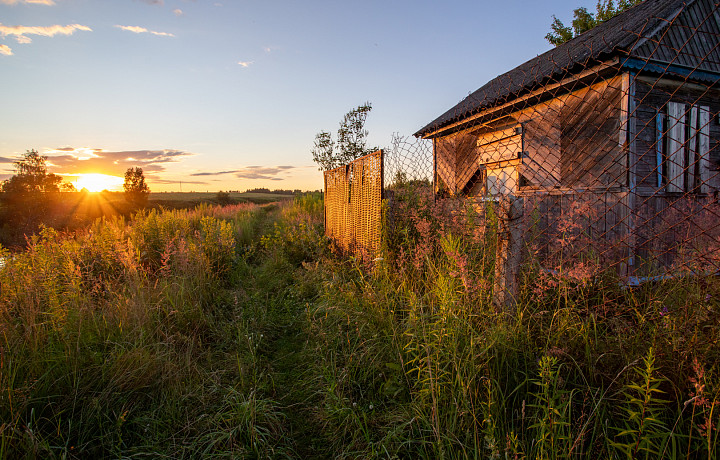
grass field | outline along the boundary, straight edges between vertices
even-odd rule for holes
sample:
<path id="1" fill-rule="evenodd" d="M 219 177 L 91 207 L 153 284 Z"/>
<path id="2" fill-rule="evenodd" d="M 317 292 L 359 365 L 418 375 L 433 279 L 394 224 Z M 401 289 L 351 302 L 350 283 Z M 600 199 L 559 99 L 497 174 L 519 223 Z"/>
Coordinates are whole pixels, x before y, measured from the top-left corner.
<path id="1" fill-rule="evenodd" d="M 216 200 L 217 192 L 157 192 L 150 194 L 149 202 L 178 202 L 209 203 L 214 203 Z M 294 195 L 283 195 L 267 193 L 245 192 L 228 192 L 229 198 L 239 203 L 246 202 L 261 204 L 292 199 Z"/>
<path id="2" fill-rule="evenodd" d="M 621 289 L 613 280 L 598 279 L 584 284 L 547 285 L 529 274 L 523 285 L 524 296 L 514 311 L 498 311 L 489 300 L 484 242 L 441 233 L 432 239 L 409 232 L 388 236 L 382 259 L 374 266 L 337 254 L 323 235 L 321 196 L 307 195 L 279 205 L 201 206 L 191 210 L 146 210 L 129 221 L 107 218 L 72 234 L 60 235 L 48 228 L 32 239 L 24 253 L 0 253 L 7 263 L 0 271 L 0 458 L 399 458 L 450 459 L 719 458 L 720 388 L 720 287 L 716 279 L 667 281 L 634 290 Z"/>

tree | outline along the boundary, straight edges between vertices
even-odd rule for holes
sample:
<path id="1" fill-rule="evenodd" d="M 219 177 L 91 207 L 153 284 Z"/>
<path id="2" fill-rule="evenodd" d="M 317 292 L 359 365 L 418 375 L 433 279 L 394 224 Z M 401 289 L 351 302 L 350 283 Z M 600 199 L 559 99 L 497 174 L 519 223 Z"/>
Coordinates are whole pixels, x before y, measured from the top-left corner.
<path id="1" fill-rule="evenodd" d="M 329 170 L 348 163 L 364 155 L 376 150 L 375 148 L 366 148 L 366 141 L 368 131 L 363 129 L 368 115 L 372 108 L 371 102 L 367 102 L 345 114 L 337 133 L 337 142 L 333 142 L 330 132 L 322 131 L 316 135 L 312 152 L 314 161 L 320 166 L 319 170 Z"/>
<path id="2" fill-rule="evenodd" d="M 550 43 L 556 46 L 566 42 L 591 29 L 603 22 L 621 13 L 642 2 L 644 0 L 619 0 L 616 7 L 614 0 L 598 0 L 595 14 L 589 12 L 584 6 L 573 10 L 573 16 L 572 27 L 566 25 L 553 14 L 553 21 L 551 25 L 551 31 L 545 37 Z"/>
<path id="3" fill-rule="evenodd" d="M 216 193 L 215 201 L 220 205 L 223 206 L 229 205 L 234 203 L 234 200 L 231 198 L 229 193 L 221 190 Z"/>
<path id="4" fill-rule="evenodd" d="M 142 168 L 136 167 L 134 168 L 128 168 L 125 173 L 123 186 L 125 198 L 127 202 L 136 207 L 144 207 L 147 203 L 150 190 L 145 181 L 144 174 Z"/>
<path id="5" fill-rule="evenodd" d="M 49 225 L 53 214 L 53 208 L 57 206 L 59 192 L 66 191 L 74 191 L 72 184 L 64 183 L 61 177 L 55 174 L 47 172 L 47 157 L 41 155 L 33 149 L 25 152 L 21 159 L 13 163 L 16 174 L 0 184 L 0 220 L 8 225 L 20 239 L 24 233 L 34 232 L 41 223 Z"/>

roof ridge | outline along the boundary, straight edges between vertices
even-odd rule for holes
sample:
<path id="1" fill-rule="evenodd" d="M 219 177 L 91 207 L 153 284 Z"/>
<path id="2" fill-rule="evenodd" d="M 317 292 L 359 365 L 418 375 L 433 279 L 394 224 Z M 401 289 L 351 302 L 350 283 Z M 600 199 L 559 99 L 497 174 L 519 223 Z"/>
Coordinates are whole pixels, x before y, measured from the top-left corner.
<path id="1" fill-rule="evenodd" d="M 636 41 L 629 51 L 630 52 L 635 51 L 658 34 L 662 30 L 667 28 L 671 26 L 672 24 L 682 12 L 684 10 L 693 4 L 697 2 L 697 0 L 688 0 L 681 5 L 674 13 L 666 18 L 658 24 L 654 30 L 645 36 Z"/>

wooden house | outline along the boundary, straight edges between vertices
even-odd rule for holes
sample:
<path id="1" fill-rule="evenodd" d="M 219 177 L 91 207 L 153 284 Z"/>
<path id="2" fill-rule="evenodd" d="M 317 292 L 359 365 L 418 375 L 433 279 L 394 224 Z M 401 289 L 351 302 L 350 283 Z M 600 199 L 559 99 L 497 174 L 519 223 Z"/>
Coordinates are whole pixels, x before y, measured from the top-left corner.
<path id="1" fill-rule="evenodd" d="M 595 241 L 605 240 L 605 255 L 615 254 L 614 259 L 624 276 L 660 274 L 677 261 L 677 247 L 670 248 L 681 230 L 665 217 L 692 202 L 696 211 L 710 212 L 710 228 L 697 230 L 714 239 L 720 219 L 716 205 L 720 182 L 720 125 L 717 120 L 720 109 L 720 14 L 716 0 L 648 0 L 583 34 L 495 78 L 414 134 L 433 141 L 435 190 L 438 195 L 499 200 L 505 197 L 523 198 L 526 227 L 521 231 L 528 232 L 528 201 L 533 202 L 536 223 L 542 221 L 545 245 L 557 235 L 557 222 L 580 196 L 592 205 L 586 230 Z"/>

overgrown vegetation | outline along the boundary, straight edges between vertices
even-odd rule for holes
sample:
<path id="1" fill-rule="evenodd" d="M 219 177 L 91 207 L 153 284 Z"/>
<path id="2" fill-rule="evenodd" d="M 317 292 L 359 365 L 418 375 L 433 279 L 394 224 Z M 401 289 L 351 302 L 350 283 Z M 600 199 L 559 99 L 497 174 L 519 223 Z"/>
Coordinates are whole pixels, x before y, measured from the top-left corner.
<path id="1" fill-rule="evenodd" d="M 549 281 L 528 268 L 516 312 L 497 311 L 490 298 L 494 236 L 491 225 L 480 231 L 472 212 L 456 213 L 467 217 L 448 222 L 423 196 L 420 184 L 411 194 L 396 189 L 396 200 L 413 211 L 386 229 L 384 254 L 372 265 L 334 254 L 322 233 L 322 202 L 319 196 L 297 197 L 292 205 L 265 208 L 247 205 L 142 213 L 131 221 L 103 220 L 76 234 L 60 235 L 48 230 L 32 240 L 28 251 L 10 256 L 0 274 L 0 457 L 86 457 L 401 458 L 719 458 L 720 379 L 718 375 L 720 286 L 715 278 L 670 280 L 636 289 L 622 289 L 611 276 Z"/>

